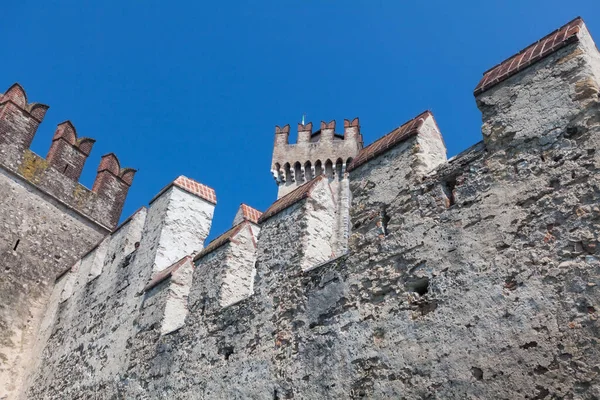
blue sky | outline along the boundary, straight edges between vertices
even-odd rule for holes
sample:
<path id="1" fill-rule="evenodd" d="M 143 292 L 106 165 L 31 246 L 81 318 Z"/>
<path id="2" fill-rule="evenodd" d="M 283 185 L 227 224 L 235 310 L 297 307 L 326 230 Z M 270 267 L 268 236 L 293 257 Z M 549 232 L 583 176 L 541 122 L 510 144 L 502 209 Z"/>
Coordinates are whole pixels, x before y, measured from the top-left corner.
<path id="1" fill-rule="evenodd" d="M 337 120 L 339 132 L 344 118 L 359 117 L 366 145 L 426 109 L 432 110 L 443 133 L 450 157 L 481 139 L 481 117 L 471 93 L 484 71 L 580 14 L 595 37 L 600 41 L 600 8 L 596 0 L 562 1 L 399 1 L 269 0 L 249 2 L 236 1 L 80 1 L 19 1 L 3 3 L 2 34 L 1 92 L 17 81 L 23 85 L 30 100 L 51 105 L 32 146 L 37 153 L 45 157 L 56 125 L 69 118 L 81 135 L 98 139 L 80 181 L 91 188 L 101 154 L 115 151 L 123 165 L 139 169 L 124 209 L 123 218 L 145 204 L 163 187 L 182 173 L 216 189 L 218 200 L 211 237 L 224 232 L 230 225 L 241 201 L 264 211 L 276 198 L 276 186 L 269 172 L 275 125 L 291 124 L 293 133 L 304 112 L 308 121 Z"/>

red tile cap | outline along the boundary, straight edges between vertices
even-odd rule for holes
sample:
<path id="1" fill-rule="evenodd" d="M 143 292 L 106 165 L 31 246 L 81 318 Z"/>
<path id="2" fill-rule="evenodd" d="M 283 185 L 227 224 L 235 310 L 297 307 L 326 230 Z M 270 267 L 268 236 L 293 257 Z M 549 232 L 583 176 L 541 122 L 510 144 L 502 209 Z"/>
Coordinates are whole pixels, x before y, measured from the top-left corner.
<path id="1" fill-rule="evenodd" d="M 240 207 L 242 211 L 243 217 L 245 219 L 256 224 L 258 223 L 258 221 L 262 214 L 263 213 L 247 205 L 242 203 Z"/>
<path id="2" fill-rule="evenodd" d="M 425 111 L 416 117 L 400 126 L 360 151 L 347 168 L 348 173 L 353 170 L 390 149 L 399 143 L 419 133 L 419 130 L 428 117 L 434 117 L 430 111 Z"/>
<path id="3" fill-rule="evenodd" d="M 481 80 L 474 91 L 474 95 L 477 96 L 494 86 L 569 44 L 577 42 L 579 39 L 578 34 L 585 23 L 579 16 L 570 22 L 541 39 L 521 51 L 513 56 L 485 72 Z"/>
<path id="4" fill-rule="evenodd" d="M 194 257 L 194 262 L 201 258 L 217 249 L 218 248 L 232 241 L 236 234 L 244 227 L 245 221 L 239 224 L 238 224 L 210 242 L 208 246 L 206 247 L 199 253 Z"/>
<path id="5" fill-rule="evenodd" d="M 280 198 L 273 203 L 262 215 L 258 220 L 258 223 L 262 223 L 271 217 L 282 211 L 305 198 L 309 197 L 312 189 L 318 182 L 326 178 L 322 175 L 317 177 L 300 186 L 291 192 Z"/>
<path id="6" fill-rule="evenodd" d="M 172 186 L 177 186 L 177 187 L 201 198 L 211 203 L 216 204 L 217 202 L 215 190 L 192 179 L 186 177 L 182 175 L 161 190 L 150 202 L 151 203 L 157 199 L 161 195 Z"/>
<path id="7" fill-rule="evenodd" d="M 183 265 L 188 261 L 191 260 L 191 256 L 185 256 L 185 257 L 176 262 L 170 266 L 159 272 L 154 276 L 148 284 L 144 287 L 143 291 L 146 292 L 152 289 L 165 280 L 169 278 Z"/>

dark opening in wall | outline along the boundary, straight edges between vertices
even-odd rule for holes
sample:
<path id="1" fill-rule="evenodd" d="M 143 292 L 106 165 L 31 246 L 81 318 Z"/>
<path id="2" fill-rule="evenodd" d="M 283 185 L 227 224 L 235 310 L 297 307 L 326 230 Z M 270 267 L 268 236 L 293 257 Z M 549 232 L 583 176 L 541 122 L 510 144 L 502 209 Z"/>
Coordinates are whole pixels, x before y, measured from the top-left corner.
<path id="1" fill-rule="evenodd" d="M 13 248 L 13 251 L 16 251 L 19 245 L 20 241 L 20 239 L 18 239 L 15 244 Z"/>
<path id="2" fill-rule="evenodd" d="M 455 204 L 455 201 L 454 190 L 456 186 L 456 177 L 451 177 L 446 180 L 446 181 L 442 183 L 442 189 L 447 199 L 447 204 L 446 202 L 447 209 Z"/>
<path id="3" fill-rule="evenodd" d="M 415 292 L 421 296 L 425 295 L 428 291 L 429 285 L 429 278 L 427 277 L 423 277 L 425 278 L 420 278 L 407 282 L 407 287 L 408 291 L 413 292 Z"/>
<path id="4" fill-rule="evenodd" d="M 376 224 L 378 233 L 380 237 L 384 237 L 388 235 L 388 232 L 387 227 L 389 222 L 391 218 L 387 215 L 385 208 L 382 208 L 379 212 L 379 214 L 376 220 Z"/>
<path id="5" fill-rule="evenodd" d="M 477 367 L 472 367 L 471 370 L 471 372 L 473 376 L 476 380 L 483 380 L 483 370 Z"/>
<path id="6" fill-rule="evenodd" d="M 230 357 L 234 352 L 234 347 L 230 346 L 226 346 L 226 347 L 221 348 L 219 352 L 222 354 L 223 354 L 225 360 L 228 360 Z"/>
<path id="7" fill-rule="evenodd" d="M 66 163 L 63 171 L 63 175 L 64 174 L 67 172 L 68 168 L 69 165 L 67 164 Z"/>

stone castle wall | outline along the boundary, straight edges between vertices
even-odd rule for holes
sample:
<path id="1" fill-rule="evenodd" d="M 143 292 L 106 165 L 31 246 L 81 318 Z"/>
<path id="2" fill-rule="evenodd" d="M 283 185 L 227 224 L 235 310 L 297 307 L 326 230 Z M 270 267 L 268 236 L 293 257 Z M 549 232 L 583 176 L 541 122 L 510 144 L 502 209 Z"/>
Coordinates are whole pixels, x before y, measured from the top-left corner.
<path id="1" fill-rule="evenodd" d="M 57 274 L 74 263 L 115 227 L 120 215 L 124 200 L 135 171 L 130 169 L 120 170 L 121 176 L 114 175 L 103 166 L 110 161 L 113 167 L 119 163 L 112 154 L 103 158 L 94 190 L 89 190 L 77 182 L 94 143 L 93 139 L 77 137 L 74 126 L 68 120 L 57 127 L 48 155 L 45 159 L 32 152 L 29 147 L 48 107 L 38 103 L 28 103 L 24 90 L 16 83 L 0 96 L 0 220 L 2 224 L 0 231 L 0 294 L 0 398 L 7 396 L 22 386 L 25 374 L 30 371 L 35 337 Z"/>
<path id="2" fill-rule="evenodd" d="M 538 398 L 591 399 L 600 397 L 598 322 L 600 271 L 599 239 L 600 161 L 600 57 L 581 19 L 575 20 L 485 73 L 474 94 L 483 116 L 483 141 L 447 161 L 440 132 L 431 113 L 426 111 L 357 153 L 344 171 L 349 193 L 343 196 L 329 176 L 319 176 L 280 197 L 260 218 L 237 218 L 234 227 L 202 249 L 204 237 L 189 249 L 168 238 L 181 226 L 183 238 L 210 225 L 212 198 L 172 185 L 97 248 L 103 255 L 89 254 L 58 280 L 38 344 L 43 351 L 26 393 L 27 399 L 100 398 L 154 399 L 429 398 Z M 164 210 L 192 201 L 203 205 L 169 216 Z M 157 268 L 157 248 L 163 248 L 171 257 Z M 336 221 L 348 221 L 347 236 Z"/>

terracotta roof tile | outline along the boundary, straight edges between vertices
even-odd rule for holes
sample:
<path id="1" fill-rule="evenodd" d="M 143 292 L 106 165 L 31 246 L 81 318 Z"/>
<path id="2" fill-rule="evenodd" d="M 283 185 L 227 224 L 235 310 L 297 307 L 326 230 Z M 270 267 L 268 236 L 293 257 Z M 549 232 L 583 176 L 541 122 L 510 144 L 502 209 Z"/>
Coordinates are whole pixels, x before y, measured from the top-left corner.
<path id="1" fill-rule="evenodd" d="M 258 223 L 258 221 L 262 214 L 263 213 L 245 204 L 241 204 L 241 208 L 243 215 L 244 219 L 245 219 L 256 224 Z"/>
<path id="2" fill-rule="evenodd" d="M 261 223 L 280 212 L 303 199 L 307 198 L 310 194 L 311 190 L 317 182 L 321 181 L 325 177 L 321 175 L 300 186 L 291 192 L 280 198 L 273 203 L 262 215 L 257 222 Z"/>
<path id="3" fill-rule="evenodd" d="M 245 221 L 238 224 L 227 231 L 210 242 L 208 246 L 206 247 L 199 253 L 194 257 L 194 262 L 201 258 L 217 249 L 218 248 L 230 242 L 237 233 L 244 227 Z"/>
<path id="4" fill-rule="evenodd" d="M 426 118 L 433 115 L 430 111 L 425 111 L 381 138 L 361 150 L 348 166 L 347 171 L 350 172 L 370 160 L 378 156 L 394 146 L 412 136 L 418 134 L 418 130 L 423 124 Z"/>
<path id="5" fill-rule="evenodd" d="M 172 182 L 161 190 L 150 202 L 151 203 L 157 199 L 161 195 L 172 186 L 176 186 L 211 203 L 215 204 L 217 203 L 216 194 L 215 190 L 209 187 L 194 180 L 181 175 L 176 180 Z"/>
<path id="6" fill-rule="evenodd" d="M 480 94 L 544 58 L 571 43 L 579 41 L 578 34 L 584 23 L 580 16 L 570 22 L 522 50 L 520 52 L 485 72 L 481 80 L 473 92 L 475 96 Z"/>
<path id="7" fill-rule="evenodd" d="M 165 280 L 169 278 L 184 264 L 191 259 L 191 256 L 186 256 L 163 270 L 157 273 L 151 280 L 144 288 L 143 291 L 146 292 L 152 289 Z"/>

